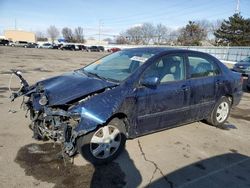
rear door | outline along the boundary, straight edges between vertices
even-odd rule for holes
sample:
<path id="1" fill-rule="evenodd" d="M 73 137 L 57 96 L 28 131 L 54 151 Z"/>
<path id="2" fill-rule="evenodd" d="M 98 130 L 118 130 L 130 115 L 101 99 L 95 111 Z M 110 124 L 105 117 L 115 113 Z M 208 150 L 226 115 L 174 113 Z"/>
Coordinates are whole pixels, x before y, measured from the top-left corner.
<path id="1" fill-rule="evenodd" d="M 192 52 L 188 52 L 187 56 L 189 68 L 188 75 L 190 82 L 191 89 L 190 96 L 190 118 L 195 120 L 199 120 L 205 118 L 209 115 L 212 110 L 216 100 L 216 95 L 220 88 L 223 83 L 218 66 L 211 57 L 204 54 Z"/>

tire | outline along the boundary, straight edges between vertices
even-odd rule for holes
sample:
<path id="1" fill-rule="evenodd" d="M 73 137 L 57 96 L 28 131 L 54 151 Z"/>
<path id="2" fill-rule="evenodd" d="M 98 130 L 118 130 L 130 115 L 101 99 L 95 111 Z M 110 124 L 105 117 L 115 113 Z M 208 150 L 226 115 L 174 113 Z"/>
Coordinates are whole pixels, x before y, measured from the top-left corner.
<path id="1" fill-rule="evenodd" d="M 110 162 L 113 160 L 124 150 L 126 141 L 126 135 L 125 125 L 123 121 L 117 118 L 113 118 L 107 125 L 98 128 L 94 131 L 82 136 L 77 139 L 77 146 L 78 150 L 83 157 L 87 160 L 93 164 L 98 165 L 105 164 Z"/>
<path id="2" fill-rule="evenodd" d="M 248 92 L 249 90 L 250 92 L 250 86 L 246 86 Z"/>
<path id="3" fill-rule="evenodd" d="M 216 127 L 221 128 L 222 128 L 223 125 L 227 120 L 229 116 L 231 109 L 231 103 L 227 97 L 222 97 L 216 104 L 210 116 L 207 120 L 208 123 Z"/>

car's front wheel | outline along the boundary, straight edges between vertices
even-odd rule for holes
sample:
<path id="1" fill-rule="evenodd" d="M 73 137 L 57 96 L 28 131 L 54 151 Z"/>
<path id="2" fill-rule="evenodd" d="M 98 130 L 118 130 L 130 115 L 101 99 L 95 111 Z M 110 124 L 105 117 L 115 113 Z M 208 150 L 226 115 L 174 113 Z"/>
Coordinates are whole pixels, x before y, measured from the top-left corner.
<path id="1" fill-rule="evenodd" d="M 125 126 L 122 120 L 115 118 L 115 119 L 111 120 L 108 124 L 86 135 L 84 135 L 79 138 L 78 137 L 77 144 L 78 150 L 84 158 L 94 164 L 102 164 L 110 162 L 116 158 L 121 152 L 124 149 L 126 140 Z"/>
<path id="2" fill-rule="evenodd" d="M 214 107 L 214 108 L 210 116 L 207 120 L 211 125 L 218 127 L 222 127 L 224 123 L 225 123 L 229 116 L 231 108 L 231 104 L 230 100 L 226 97 L 222 97 L 217 103 Z"/>

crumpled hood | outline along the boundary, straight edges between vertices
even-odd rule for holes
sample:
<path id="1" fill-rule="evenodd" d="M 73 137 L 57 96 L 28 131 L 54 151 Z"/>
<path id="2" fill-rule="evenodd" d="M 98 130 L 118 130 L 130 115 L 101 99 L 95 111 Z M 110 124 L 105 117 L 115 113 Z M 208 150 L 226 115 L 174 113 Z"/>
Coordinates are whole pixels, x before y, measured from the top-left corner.
<path id="1" fill-rule="evenodd" d="M 99 79 L 99 78 L 92 77 L 88 77 L 87 75 L 76 72 L 71 72 L 59 76 L 53 77 L 39 82 L 36 84 L 41 84 L 45 90 L 49 102 L 48 105 L 50 106 L 55 105 L 59 105 L 67 103 L 73 100 L 89 94 L 100 90 L 109 87 L 115 86 L 116 84 L 114 83 Z"/>

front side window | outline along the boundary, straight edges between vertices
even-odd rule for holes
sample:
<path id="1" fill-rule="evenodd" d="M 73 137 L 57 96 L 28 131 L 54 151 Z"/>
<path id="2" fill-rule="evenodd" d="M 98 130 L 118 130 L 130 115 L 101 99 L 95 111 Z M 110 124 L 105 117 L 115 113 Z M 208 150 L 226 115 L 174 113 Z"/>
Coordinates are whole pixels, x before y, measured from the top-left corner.
<path id="1" fill-rule="evenodd" d="M 212 60 L 202 57 L 194 55 L 189 55 L 188 58 L 189 63 L 190 77 L 193 78 L 206 77 L 218 75 L 220 71 L 219 71 L 218 67 L 214 64 Z"/>
<path id="2" fill-rule="evenodd" d="M 123 50 L 125 51 L 120 51 L 107 56 L 95 62 L 80 70 L 81 71 L 104 78 L 104 79 L 108 79 L 116 81 L 122 81 L 129 77 L 129 76 L 143 64 L 151 57 L 154 55 L 154 52 L 142 50 Z"/>
<path id="3" fill-rule="evenodd" d="M 174 81 L 184 80 L 185 78 L 185 70 L 184 57 L 180 55 L 166 55 L 162 57 L 147 69 L 143 75 L 143 79 L 150 77 L 155 77 L 159 78 L 161 84 L 162 83 Z"/>

